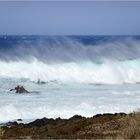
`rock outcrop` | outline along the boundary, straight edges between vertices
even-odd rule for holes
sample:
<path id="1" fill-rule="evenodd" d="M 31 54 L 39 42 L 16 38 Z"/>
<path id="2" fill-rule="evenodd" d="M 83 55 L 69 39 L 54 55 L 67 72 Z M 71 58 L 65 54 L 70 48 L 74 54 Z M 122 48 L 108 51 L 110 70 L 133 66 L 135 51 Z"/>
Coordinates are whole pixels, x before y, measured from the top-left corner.
<path id="1" fill-rule="evenodd" d="M 76 115 L 69 119 L 60 119 L 62 118 L 52 119 L 44 118 L 35 120 L 35 121 L 28 124 L 19 123 L 21 124 L 19 124 L 15 122 L 11 123 L 11 126 L 5 126 L 1 128 L 4 132 L 1 138 L 2 139 L 107 139 L 111 138 L 112 139 L 119 138 L 119 137 L 123 138 L 122 133 L 126 128 L 127 130 L 127 122 L 124 121 L 128 118 L 128 115 L 124 113 L 117 113 L 115 114 L 101 114 L 94 116 L 90 118 L 86 118 L 78 115 Z"/>
<path id="2" fill-rule="evenodd" d="M 29 93 L 29 91 L 27 91 L 23 86 L 19 86 L 19 85 L 13 89 L 9 90 L 11 91 L 15 90 L 17 94 L 18 93 Z"/>

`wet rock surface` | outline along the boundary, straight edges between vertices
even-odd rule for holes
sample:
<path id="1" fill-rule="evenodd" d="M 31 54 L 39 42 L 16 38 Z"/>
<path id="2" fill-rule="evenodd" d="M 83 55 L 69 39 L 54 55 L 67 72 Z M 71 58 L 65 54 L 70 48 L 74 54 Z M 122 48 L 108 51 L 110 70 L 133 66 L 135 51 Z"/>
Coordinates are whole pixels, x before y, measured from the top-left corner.
<path id="1" fill-rule="evenodd" d="M 64 138 L 69 139 L 89 139 L 93 138 L 96 139 L 115 138 L 122 135 L 122 130 L 126 128 L 124 121 L 124 119 L 128 117 L 128 115 L 124 113 L 117 113 L 115 114 L 99 114 L 94 116 L 90 118 L 86 118 L 78 115 L 76 115 L 68 119 L 63 119 L 59 118 L 55 119 L 50 119 L 46 118 L 38 119 L 28 124 L 19 123 L 19 124 L 15 122 L 11 123 L 10 123 L 6 126 L 1 127 L 4 133 L 1 137 L 1 139 L 50 139 L 60 139 Z"/>
<path id="2" fill-rule="evenodd" d="M 11 91 L 15 90 L 17 94 L 18 93 L 29 93 L 29 91 L 27 91 L 23 86 L 19 86 L 19 85 L 13 89 L 10 89 L 10 91 Z"/>

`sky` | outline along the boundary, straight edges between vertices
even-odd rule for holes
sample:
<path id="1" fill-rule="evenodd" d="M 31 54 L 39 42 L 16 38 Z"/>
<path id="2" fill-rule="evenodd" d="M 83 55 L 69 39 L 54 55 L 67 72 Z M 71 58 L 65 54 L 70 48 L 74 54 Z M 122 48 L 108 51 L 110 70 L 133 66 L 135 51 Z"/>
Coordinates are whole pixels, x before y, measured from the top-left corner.
<path id="1" fill-rule="evenodd" d="M 0 1 L 0 35 L 140 35 L 140 1 L 78 1 L 61 1 L 57 0 L 55 1 Z"/>

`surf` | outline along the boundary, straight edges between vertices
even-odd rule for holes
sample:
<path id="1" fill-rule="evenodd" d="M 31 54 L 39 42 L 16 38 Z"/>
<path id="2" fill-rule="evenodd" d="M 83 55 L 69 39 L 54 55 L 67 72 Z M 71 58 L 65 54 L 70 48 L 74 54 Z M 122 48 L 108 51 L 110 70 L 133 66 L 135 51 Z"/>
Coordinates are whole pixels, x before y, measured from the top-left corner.
<path id="1" fill-rule="evenodd" d="M 39 79 L 46 82 L 54 80 L 62 82 L 75 82 L 80 83 L 109 84 L 115 84 L 132 83 L 136 83 L 140 82 L 140 70 L 139 72 L 140 66 L 140 59 L 133 60 L 119 61 L 106 61 L 103 63 L 98 64 L 90 61 L 80 62 L 59 63 L 55 64 L 48 64 L 40 61 L 34 58 L 31 62 L 20 61 L 4 62 L 0 61 L 0 67 L 3 69 L 0 69 L 0 76 L 4 78 L 25 78 L 30 80 L 31 81 L 36 81 Z"/>
<path id="2" fill-rule="evenodd" d="M 31 81 L 37 81 L 39 78 L 42 81 L 46 82 L 54 80 L 62 82 L 92 83 L 93 84 L 112 84 L 135 83 L 140 83 L 140 74 L 139 70 L 140 66 L 140 51 L 139 47 L 140 41 L 140 36 L 5 36 L 7 37 L 0 36 L 0 76 L 5 78 L 9 77 L 14 78 L 25 78 Z"/>

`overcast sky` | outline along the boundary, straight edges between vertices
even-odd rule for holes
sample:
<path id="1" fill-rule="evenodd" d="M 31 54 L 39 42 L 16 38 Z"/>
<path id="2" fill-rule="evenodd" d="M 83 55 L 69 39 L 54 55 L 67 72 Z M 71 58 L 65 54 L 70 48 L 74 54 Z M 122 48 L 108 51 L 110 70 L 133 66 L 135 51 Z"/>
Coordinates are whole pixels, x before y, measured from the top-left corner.
<path id="1" fill-rule="evenodd" d="M 130 2 L 126 1 L 122 2 L 100 1 L 101 2 L 91 1 L 84 2 L 76 1 L 59 1 L 55 1 L 49 2 L 51 1 L 38 2 L 34 1 L 10 2 L 11 1 L 4 2 L 0 1 L 0 34 L 33 35 L 140 35 L 140 1 L 135 1 Z"/>

